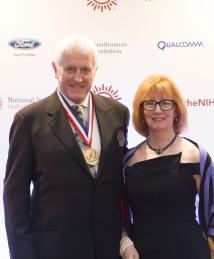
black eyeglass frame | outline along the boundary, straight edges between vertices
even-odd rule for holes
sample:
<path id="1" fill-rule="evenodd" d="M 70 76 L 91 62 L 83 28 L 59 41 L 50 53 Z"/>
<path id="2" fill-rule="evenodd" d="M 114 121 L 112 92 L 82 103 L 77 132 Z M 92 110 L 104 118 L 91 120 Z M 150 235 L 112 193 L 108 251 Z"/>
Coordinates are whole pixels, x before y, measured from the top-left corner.
<path id="1" fill-rule="evenodd" d="M 172 110 L 175 104 L 176 104 L 174 100 L 167 99 L 163 99 L 159 101 L 152 100 L 148 100 L 141 102 L 140 106 L 143 110 L 148 111 L 154 111 L 156 108 L 158 104 L 160 108 L 162 111 L 167 111 Z M 165 102 L 166 101 L 171 102 L 171 106 L 170 109 L 164 109 L 161 107 L 161 103 Z M 155 104 L 154 109 L 145 109 L 144 104 L 148 102 L 153 102 Z"/>

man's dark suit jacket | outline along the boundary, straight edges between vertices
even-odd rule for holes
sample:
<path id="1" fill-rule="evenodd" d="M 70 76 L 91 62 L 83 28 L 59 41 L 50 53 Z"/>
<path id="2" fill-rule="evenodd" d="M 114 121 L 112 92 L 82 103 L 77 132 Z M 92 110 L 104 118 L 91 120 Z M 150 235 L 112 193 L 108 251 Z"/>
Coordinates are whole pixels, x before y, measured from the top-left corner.
<path id="1" fill-rule="evenodd" d="M 56 93 L 38 102 L 25 107 L 16 114 L 10 132 L 10 145 L 4 185 L 4 196 L 5 220 L 11 259 L 118 259 L 119 243 L 121 235 L 121 206 L 122 170 L 122 161 L 125 147 L 122 134 L 126 137 L 129 116 L 128 109 L 120 103 L 108 98 L 92 94 L 101 138 L 101 155 L 97 178 L 93 179 L 83 157 L 72 130 L 65 115 L 62 105 Z M 32 195 L 30 189 L 31 181 L 33 185 Z"/>

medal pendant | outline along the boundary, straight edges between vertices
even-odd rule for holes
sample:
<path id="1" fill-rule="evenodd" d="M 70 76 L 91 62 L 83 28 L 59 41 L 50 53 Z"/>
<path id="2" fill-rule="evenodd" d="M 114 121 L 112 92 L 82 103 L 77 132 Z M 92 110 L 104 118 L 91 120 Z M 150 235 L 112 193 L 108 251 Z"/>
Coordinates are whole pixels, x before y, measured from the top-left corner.
<path id="1" fill-rule="evenodd" d="M 95 149 L 91 148 L 88 148 L 84 150 L 83 153 L 85 159 L 87 164 L 93 166 L 98 164 L 99 162 L 99 154 Z"/>

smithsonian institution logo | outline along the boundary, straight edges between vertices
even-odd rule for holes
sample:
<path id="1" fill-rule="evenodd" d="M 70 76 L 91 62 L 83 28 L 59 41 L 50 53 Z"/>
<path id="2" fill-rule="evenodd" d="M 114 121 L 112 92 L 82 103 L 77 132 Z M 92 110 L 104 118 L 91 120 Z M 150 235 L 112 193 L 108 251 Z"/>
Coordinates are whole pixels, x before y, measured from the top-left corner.
<path id="1" fill-rule="evenodd" d="M 100 11 L 102 12 L 108 10 L 106 11 L 111 11 L 113 8 L 114 10 L 117 5 L 117 0 L 85 0 L 87 1 L 87 5 L 93 7 L 91 8 L 95 11 L 98 10 L 96 11 Z"/>
<path id="2" fill-rule="evenodd" d="M 112 86 L 106 86 L 103 84 L 100 86 L 96 86 L 96 85 L 92 88 L 92 92 L 95 94 L 96 94 L 112 98 L 112 99 L 117 100 L 117 101 L 122 99 L 118 94 L 118 90 L 116 90 L 112 89 Z"/>

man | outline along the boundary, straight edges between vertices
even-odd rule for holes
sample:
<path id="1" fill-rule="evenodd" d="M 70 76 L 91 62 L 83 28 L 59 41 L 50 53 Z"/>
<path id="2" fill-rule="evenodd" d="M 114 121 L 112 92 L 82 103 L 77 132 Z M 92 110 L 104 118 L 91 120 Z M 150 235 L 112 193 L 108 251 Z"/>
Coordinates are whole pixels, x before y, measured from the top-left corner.
<path id="1" fill-rule="evenodd" d="M 5 178 L 4 193 L 5 220 L 11 259 L 119 259 L 119 244 L 121 236 L 121 213 L 122 161 L 126 143 L 126 137 L 129 114 L 125 106 L 109 98 L 96 95 L 90 92 L 97 66 L 97 50 L 93 43 L 88 39 L 82 36 L 72 36 L 61 42 L 57 49 L 55 58 L 52 64 L 59 84 L 57 90 L 50 96 L 19 111 L 15 116 L 10 132 L 10 145 Z M 33 183 L 33 190 L 31 195 L 30 188 L 31 183 Z"/>

